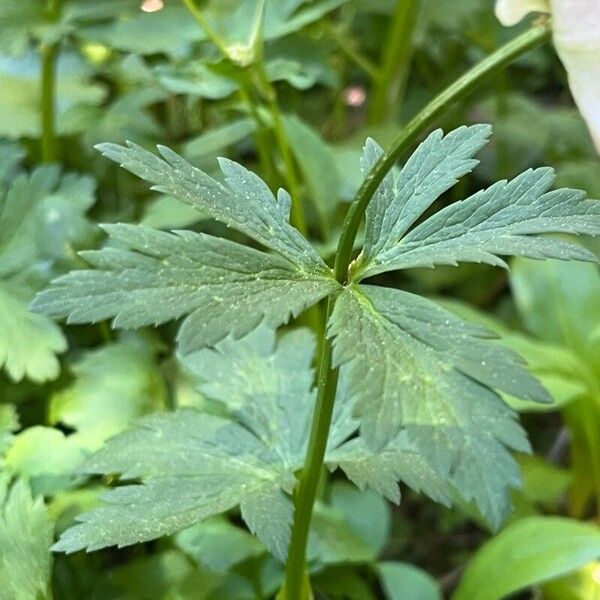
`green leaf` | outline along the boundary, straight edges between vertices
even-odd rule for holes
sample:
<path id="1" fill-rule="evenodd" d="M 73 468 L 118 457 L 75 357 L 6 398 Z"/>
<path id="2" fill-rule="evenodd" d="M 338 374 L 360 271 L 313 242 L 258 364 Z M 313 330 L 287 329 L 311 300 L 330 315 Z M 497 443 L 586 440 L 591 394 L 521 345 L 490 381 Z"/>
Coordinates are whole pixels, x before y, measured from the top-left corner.
<path id="1" fill-rule="evenodd" d="M 347 288 L 338 298 L 327 333 L 334 338 L 334 364 L 348 368 L 349 388 L 355 395 L 354 413 L 361 420 L 361 435 L 373 451 L 384 452 L 386 446 L 401 430 L 420 457 L 426 461 L 428 470 L 417 478 L 422 469 L 415 464 L 412 479 L 427 485 L 424 491 L 437 499 L 443 499 L 432 473 L 455 487 L 465 500 L 474 500 L 483 514 L 493 526 L 498 526 L 509 507 L 507 488 L 517 486 L 520 480 L 516 466 L 505 446 L 522 451 L 528 451 L 528 444 L 512 413 L 492 389 L 508 389 L 530 399 L 546 402 L 547 396 L 540 384 L 526 372 L 517 356 L 488 339 L 491 335 L 488 330 L 467 323 L 424 299 L 401 291 L 369 286 Z M 401 467 L 392 461 L 393 470 Z"/>
<path id="2" fill-rule="evenodd" d="M 328 503 L 318 502 L 315 507 L 315 512 L 312 520 L 307 555 L 309 562 L 317 561 L 322 564 L 369 562 L 375 560 L 387 541 L 391 524 L 391 515 L 387 502 L 376 493 L 370 490 L 362 491 L 345 482 L 335 480 L 328 490 Z"/>
<path id="3" fill-rule="evenodd" d="M 16 281 L 0 279 L 0 367 L 4 367 L 9 377 L 14 381 L 19 381 L 26 377 L 36 382 L 42 382 L 54 379 L 59 375 L 60 366 L 55 354 L 64 352 L 67 346 L 66 341 L 59 327 L 51 320 L 43 315 L 35 314 L 28 310 L 28 305 L 36 292 Z"/>
<path id="4" fill-rule="evenodd" d="M 72 473 L 83 461 L 86 455 L 71 437 L 67 437 L 60 431 L 51 427 L 33 426 L 16 435 L 6 455 L 6 468 L 15 475 L 28 480 L 35 494 L 53 494 L 62 489 L 71 487 L 77 483 L 77 479 Z"/>
<path id="5" fill-rule="evenodd" d="M 41 136 L 40 89 L 39 83 L 41 74 L 40 62 L 36 55 L 29 54 L 18 58 L 0 57 L 0 91 L 3 101 L 0 107 L 0 135 L 13 139 L 21 137 L 37 137 Z M 90 81 L 91 71 L 89 67 L 74 55 L 62 53 L 57 68 L 57 129 L 60 134 L 76 133 L 66 125 L 65 114 L 74 106 L 80 104 L 96 106 L 101 103 L 105 96 L 105 88 Z"/>
<path id="6" fill-rule="evenodd" d="M 175 542 L 180 549 L 190 556 L 200 565 L 218 573 L 226 573 L 235 565 L 250 558 L 258 556 L 264 552 L 264 547 L 259 541 L 247 532 L 224 519 L 219 517 L 215 517 L 206 520 L 178 533 L 175 538 Z"/>
<path id="7" fill-rule="evenodd" d="M 53 286 L 38 295 L 32 305 L 36 310 L 55 317 L 68 317 L 70 323 L 95 322 L 114 317 L 113 326 L 129 328 L 162 323 L 189 314 L 179 333 L 179 340 L 184 353 L 214 343 L 232 333 L 238 338 L 256 327 L 263 319 L 273 327 L 285 322 L 322 298 L 338 286 L 331 275 L 313 274 L 275 254 L 269 254 L 222 239 L 187 231 L 172 233 L 161 232 L 141 226 L 107 225 L 103 227 L 115 242 L 119 242 L 126 247 L 107 247 L 101 250 L 81 253 L 97 270 L 74 271 L 54 281 Z"/>
<path id="8" fill-rule="evenodd" d="M 49 551 L 53 536 L 53 525 L 47 514 L 42 497 L 33 500 L 27 483 L 19 479 L 11 489 L 4 505 L 0 510 L 0 582 L 0 600 L 37 600 L 40 596 L 47 597 L 51 568 L 51 556 Z"/>
<path id="9" fill-rule="evenodd" d="M 363 278 L 390 270 L 441 265 L 454 265 L 460 262 L 482 262 L 506 267 L 499 255 L 515 255 L 536 258 L 557 258 L 564 260 L 596 261 L 595 255 L 581 246 L 559 239 L 539 235 L 549 233 L 600 233 L 600 202 L 586 201 L 584 192 L 567 189 L 548 191 L 554 180 L 554 171 L 548 167 L 526 171 L 511 181 L 500 181 L 464 200 L 450 205 L 433 215 L 404 235 L 407 229 L 438 196 L 454 182 L 456 175 L 465 171 L 472 161 L 465 161 L 461 155 L 460 170 L 444 163 L 445 153 L 421 156 L 423 147 L 431 144 L 430 140 L 456 138 L 460 140 L 459 131 L 464 137 L 470 129 L 459 129 L 443 138 L 436 132 L 422 144 L 407 164 L 411 164 L 415 156 L 420 160 L 403 176 L 408 167 L 403 168 L 395 183 L 392 174 L 388 175 L 376 197 L 369 207 L 371 213 L 368 221 L 364 259 L 358 266 L 358 277 Z M 418 181 L 419 171 L 431 166 L 432 161 L 439 169 L 431 183 Z M 407 187 L 417 197 L 415 202 L 406 192 Z M 401 206 L 408 206 L 407 215 L 402 215 Z M 470 136 L 468 150 L 474 149 Z M 480 133 L 477 148 L 484 139 Z M 489 128 L 480 130 L 489 135 Z"/>
<path id="10" fill-rule="evenodd" d="M 244 517 L 271 551 L 280 558 L 284 556 L 289 536 L 292 508 L 290 500 L 281 490 L 293 487 L 293 473 L 283 468 L 276 453 L 250 431 L 230 420 L 198 412 L 193 409 L 181 409 L 176 412 L 150 416 L 142 420 L 137 427 L 114 438 L 82 467 L 85 473 L 120 473 L 125 480 L 141 479 L 143 483 L 115 488 L 103 496 L 106 504 L 81 518 L 83 522 L 68 530 L 53 548 L 58 551 L 72 552 L 84 548 L 91 550 L 113 545 L 124 546 L 169 534 L 190 526 L 208 517 L 240 505 Z"/>
<path id="11" fill-rule="evenodd" d="M 191 160 L 197 160 L 200 158 L 213 156 L 222 151 L 228 147 L 238 143 L 248 137 L 256 128 L 256 124 L 252 119 L 246 118 L 242 118 L 218 127 L 214 128 L 187 142 L 184 147 L 184 155 Z"/>
<path id="12" fill-rule="evenodd" d="M 554 517 L 528 517 L 509 526 L 480 549 L 469 564 L 454 595 L 452 600 L 499 600 L 513 593 L 567 574 L 600 557 L 600 529 L 595 525 L 582 523 L 564 518 Z"/>
<path id="13" fill-rule="evenodd" d="M 574 351 L 578 359 L 600 367 L 599 343 L 600 339 L 600 309 L 598 303 L 600 295 L 600 278 L 597 265 L 577 264 L 571 265 L 558 261 L 550 261 L 540 264 L 525 260 L 514 260 L 512 266 L 511 282 L 516 302 L 526 328 L 542 340 L 566 347 Z"/>
<path id="14" fill-rule="evenodd" d="M 381 256 L 393 248 L 424 211 L 428 209 L 439 196 L 455 184 L 459 178 L 472 170 L 480 161 L 470 158 L 486 144 L 491 133 L 491 127 L 487 125 L 476 125 L 469 127 L 461 127 L 444 136 L 442 130 L 436 130 L 422 143 L 408 160 L 396 178 L 391 171 L 385 178 L 367 208 L 365 243 L 363 254 L 365 263 L 372 261 L 382 262 Z M 367 174 L 384 152 L 370 137 L 365 144 L 362 161 L 363 171 Z"/>
<path id="15" fill-rule="evenodd" d="M 122 431 L 143 415 L 164 405 L 164 386 L 155 362 L 156 348 L 154 344 L 138 336 L 131 336 L 121 341 L 106 345 L 83 355 L 71 368 L 76 380 L 64 389 L 56 392 L 50 397 L 49 416 L 50 423 L 60 423 L 76 430 L 68 439 L 89 450 L 97 450 L 106 439 Z"/>
<path id="16" fill-rule="evenodd" d="M 397 562 L 385 562 L 377 564 L 377 569 L 386 600 L 441 600 L 442 596 L 441 591 L 436 581 L 424 571 L 410 564 Z"/>
<path id="17" fill-rule="evenodd" d="M 92 24 L 78 33 L 88 42 L 99 43 L 121 51 L 145 55 L 164 53 L 175 55 L 183 50 L 190 43 L 203 39 L 204 35 L 202 30 L 190 15 L 185 6 L 168 5 L 159 11 L 151 13 L 140 11 L 138 1 L 120 11 L 117 18 L 105 23 Z"/>
<path id="18" fill-rule="evenodd" d="M 309 192 L 319 213 L 319 218 L 325 222 L 331 218 L 331 214 L 335 209 L 340 198 L 341 184 L 333 151 L 320 136 L 317 132 L 295 116 L 290 116 L 284 118 L 284 127 L 296 159 L 301 169 Z"/>
<path id="19" fill-rule="evenodd" d="M 213 218 L 244 233 L 255 240 L 315 274 L 327 274 L 328 269 L 305 238 L 288 223 L 291 199 L 285 190 L 280 189 L 276 198 L 260 178 L 237 163 L 221 158 L 219 162 L 226 184 L 224 185 L 193 166 L 168 148 L 159 146 L 162 159 L 134 144 L 128 143 L 127 147 L 104 143 L 98 147 L 105 156 L 121 165 L 128 170 L 153 184 L 153 189 L 170 195 L 199 209 Z"/>

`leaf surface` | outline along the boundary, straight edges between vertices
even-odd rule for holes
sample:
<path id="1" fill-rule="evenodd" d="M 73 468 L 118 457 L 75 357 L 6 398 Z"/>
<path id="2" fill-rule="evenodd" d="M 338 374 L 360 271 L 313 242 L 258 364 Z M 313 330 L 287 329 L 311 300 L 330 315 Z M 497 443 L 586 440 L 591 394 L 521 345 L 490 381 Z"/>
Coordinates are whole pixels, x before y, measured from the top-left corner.
<path id="1" fill-rule="evenodd" d="M 273 327 L 285 322 L 335 289 L 337 285 L 331 276 L 310 274 L 278 255 L 269 254 L 222 239 L 188 231 L 166 233 L 142 226 L 120 225 L 103 226 L 114 241 L 122 245 L 83 253 L 84 258 L 97 269 L 74 271 L 54 281 L 53 285 L 38 296 L 32 305 L 36 310 L 55 317 L 67 317 L 70 323 L 95 322 L 111 318 L 115 327 L 128 328 L 159 324 L 187 315 L 179 334 L 179 340 L 184 353 L 214 343 L 233 333 L 237 338 L 251 331 L 263 320 Z"/>
<path id="2" fill-rule="evenodd" d="M 53 536 L 53 524 L 49 518 L 42 498 L 33 499 L 27 483 L 23 480 L 18 480 L 11 489 L 4 505 L 0 510 L 0 582 L 0 600 L 30 600 L 47 596 L 51 572 L 51 556 L 49 550 Z"/>
<path id="3" fill-rule="evenodd" d="M 544 389 L 526 372 L 513 353 L 499 349 L 493 365 L 481 359 L 494 353 L 495 344 L 486 339 L 491 334 L 486 330 L 466 323 L 425 300 L 400 291 L 370 286 L 348 288 L 338 299 L 327 333 L 334 338 L 334 365 L 347 365 L 349 386 L 355 395 L 354 413 L 360 420 L 362 437 L 373 453 L 385 453 L 386 447 L 402 430 L 418 455 L 426 462 L 427 470 L 414 464 L 413 481 L 438 500 L 444 500 L 438 478 L 455 487 L 466 500 L 474 500 L 490 523 L 497 526 L 508 511 L 507 489 L 519 484 L 518 468 L 504 446 L 522 451 L 528 451 L 528 444 L 512 413 L 491 388 L 521 388 L 521 392 L 536 400 L 548 400 Z M 451 332 L 454 341 L 451 354 L 439 335 L 430 336 L 425 325 L 420 332 L 414 325 L 421 321 L 439 324 L 441 331 Z M 391 497 L 398 494 L 371 474 L 371 479 Z M 367 465 L 359 476 L 367 478 L 369 472 Z M 392 462 L 389 468 L 400 468 L 401 463 Z"/>

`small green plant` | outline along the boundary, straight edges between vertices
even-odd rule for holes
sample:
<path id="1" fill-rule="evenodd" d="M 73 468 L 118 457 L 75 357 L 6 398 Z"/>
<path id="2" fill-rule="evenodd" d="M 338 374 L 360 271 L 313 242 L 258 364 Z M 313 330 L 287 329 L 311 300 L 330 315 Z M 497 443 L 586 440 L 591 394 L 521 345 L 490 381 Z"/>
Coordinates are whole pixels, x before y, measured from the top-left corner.
<path id="1" fill-rule="evenodd" d="M 258 176 L 233 161 L 220 159 L 221 180 L 213 178 L 167 148 L 159 147 L 160 157 L 135 145 L 101 144 L 103 154 L 152 184 L 153 189 L 173 196 L 248 237 L 258 248 L 191 231 L 163 232 L 139 225 L 105 225 L 110 242 L 102 249 L 81 254 L 94 269 L 74 271 L 56 280 L 33 301 L 34 310 L 77 324 L 113 319 L 114 327 L 139 328 L 185 317 L 178 334 L 179 352 L 205 382 L 201 391 L 223 406 L 215 415 L 184 408 L 146 418 L 135 428 L 112 439 L 79 470 L 89 474 L 120 474 L 123 483 L 104 496 L 105 504 L 84 516 L 54 546 L 62 552 L 127 545 L 167 535 L 239 505 L 245 523 L 287 567 L 282 598 L 308 598 L 305 557 L 310 523 L 322 467 L 340 468 L 360 489 L 368 486 L 397 503 L 400 481 L 446 505 L 458 498 L 474 504 L 492 527 L 498 527 L 509 511 L 508 489 L 519 484 L 519 472 L 508 450 L 529 451 L 529 444 L 512 411 L 500 400 L 499 390 L 529 401 L 548 402 L 547 392 L 525 369 L 520 357 L 498 343 L 488 329 L 469 323 L 420 296 L 362 281 L 388 271 L 473 261 L 506 267 L 501 255 L 596 261 L 586 248 L 545 233 L 600 234 L 600 204 L 571 189 L 550 190 L 554 177 L 552 168 L 528 170 L 511 181 L 502 181 L 424 218 L 439 196 L 478 164 L 473 157 L 487 142 L 492 130 L 487 124 L 459 128 L 447 134 L 434 130 L 396 174 L 389 168 L 422 127 L 477 78 L 508 59 L 502 52 L 427 109 L 387 155 L 371 138 L 365 144 L 362 165 L 366 178 L 344 224 L 333 271 L 289 221 L 292 198 L 282 188 L 275 196 Z M 318 341 L 316 391 L 310 370 L 315 343 L 309 331 L 297 330 L 275 339 L 273 330 L 322 300 L 327 300 L 326 328 Z M 351 261 L 356 232 L 364 215 L 365 231 L 363 250 Z M 519 52 L 533 42 L 527 33 L 509 52 Z"/>

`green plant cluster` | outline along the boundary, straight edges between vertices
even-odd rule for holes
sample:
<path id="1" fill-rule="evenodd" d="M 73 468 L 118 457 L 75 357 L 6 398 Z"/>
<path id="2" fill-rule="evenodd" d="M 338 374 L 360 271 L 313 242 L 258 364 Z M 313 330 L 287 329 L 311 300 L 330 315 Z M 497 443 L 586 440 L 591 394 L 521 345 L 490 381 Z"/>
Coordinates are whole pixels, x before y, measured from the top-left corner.
<path id="1" fill-rule="evenodd" d="M 600 162 L 571 101 L 544 22 L 503 32 L 487 2 L 442 0 L 144 0 L 0 0 L 0 600 L 315 600 L 498 600 L 516 593 L 553 600 L 590 600 L 600 593 L 600 279 L 597 265 L 600 248 Z"/>

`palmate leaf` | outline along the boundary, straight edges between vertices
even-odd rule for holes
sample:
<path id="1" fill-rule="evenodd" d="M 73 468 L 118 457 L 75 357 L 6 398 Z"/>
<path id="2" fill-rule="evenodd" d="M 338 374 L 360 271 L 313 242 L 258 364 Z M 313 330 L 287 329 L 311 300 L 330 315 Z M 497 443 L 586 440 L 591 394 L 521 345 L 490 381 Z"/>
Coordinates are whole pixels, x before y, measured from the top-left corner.
<path id="1" fill-rule="evenodd" d="M 317 274 L 327 273 L 327 269 L 310 244 L 289 222 L 291 199 L 285 190 L 280 189 L 276 198 L 260 178 L 237 163 L 221 158 L 219 163 L 227 185 L 222 184 L 188 162 L 168 148 L 159 147 L 161 158 L 132 143 L 128 143 L 127 147 L 114 144 L 103 144 L 97 147 L 104 155 L 140 177 L 152 183 L 154 189 L 174 197 L 197 208 L 203 213 L 245 234 L 274 251 Z"/>
<path id="2" fill-rule="evenodd" d="M 123 546 L 169 534 L 239 505 L 243 519 L 277 557 L 284 558 L 287 549 L 292 506 L 289 496 L 296 484 L 294 473 L 303 466 L 308 438 L 307 433 L 315 402 L 311 364 L 316 344 L 313 335 L 302 329 L 283 334 L 276 343 L 273 331 L 263 325 L 244 338 L 223 340 L 213 349 L 204 349 L 181 357 L 188 370 L 197 377 L 200 392 L 223 405 L 226 414 L 217 416 L 192 409 L 180 409 L 174 413 L 156 414 L 141 420 L 137 427 L 108 441 L 105 446 L 80 469 L 87 474 L 120 474 L 125 484 L 134 479 L 142 482 L 116 488 L 105 495 L 103 507 L 80 517 L 81 523 L 66 532 L 56 546 L 56 550 L 71 552 L 84 548 L 91 550 L 113 545 Z M 348 392 L 344 366 L 326 459 L 329 469 L 341 467 L 352 481 L 362 489 L 368 486 L 397 503 L 400 498 L 398 484 L 399 480 L 441 502 L 449 504 L 454 483 L 447 468 L 421 452 L 423 444 L 417 443 L 404 431 L 375 451 L 355 434 L 359 422 L 351 413 L 353 398 Z M 501 472 L 477 472 L 484 482 L 503 476 Z M 516 427 L 514 436 L 520 439 L 520 429 L 507 417 L 505 427 Z"/>
<path id="3" fill-rule="evenodd" d="M 85 547 L 92 550 L 112 545 L 123 546 L 169 534 L 192 525 L 207 517 L 240 505 L 245 520 L 275 555 L 281 556 L 285 553 L 292 510 L 290 501 L 280 489 L 290 489 L 293 483 L 293 475 L 280 467 L 277 455 L 245 428 L 224 418 L 200 413 L 192 409 L 182 409 L 177 412 L 153 415 L 141 421 L 137 428 L 112 439 L 107 446 L 87 462 L 84 468 L 86 473 L 121 473 L 124 479 L 143 478 L 143 485 L 128 485 L 114 489 L 104 495 L 105 505 L 82 518 L 83 522 L 65 533 L 53 549 L 70 552 Z"/>
<path id="4" fill-rule="evenodd" d="M 74 271 L 54 281 L 53 286 L 40 294 L 32 304 L 33 308 L 55 317 L 68 317 L 70 323 L 94 322 L 114 317 L 114 326 L 128 328 L 161 323 L 189 314 L 180 331 L 179 338 L 182 350 L 186 352 L 217 342 L 232 332 L 239 337 L 254 329 L 263 319 L 273 327 L 285 322 L 335 289 L 336 284 L 331 276 L 312 274 L 276 254 L 269 254 L 222 239 L 187 231 L 167 233 L 141 226 L 121 225 L 106 225 L 105 229 L 114 241 L 122 243 L 125 248 L 113 247 L 81 253 L 96 270 Z"/>
<path id="5" fill-rule="evenodd" d="M 378 191 L 367 212 L 365 249 L 359 262 L 356 278 L 360 279 L 391 270 L 440 265 L 455 265 L 459 262 L 482 262 L 500 266 L 507 266 L 500 256 L 508 255 L 569 260 L 596 261 L 595 256 L 585 248 L 560 239 L 539 235 L 549 233 L 600 234 L 600 202 L 585 200 L 585 193 L 579 190 L 563 189 L 548 191 L 556 176 L 551 168 L 528 170 L 511 181 L 501 181 L 463 201 L 454 203 L 430 217 L 406 234 L 408 229 L 441 192 L 451 186 L 454 177 L 465 173 L 475 163 L 464 159 L 485 142 L 484 134 L 490 131 L 484 126 L 457 129 L 443 138 L 440 130 L 431 134 L 408 161 L 396 180 L 389 174 Z M 370 165 L 381 150 L 372 142 L 366 145 L 364 162 Z"/>
<path id="6" fill-rule="evenodd" d="M 292 508 L 291 501 L 284 491 L 291 492 L 295 484 L 294 471 L 302 465 L 306 442 L 306 430 L 314 402 L 310 364 L 315 344 L 313 336 L 303 329 L 283 336 L 276 346 L 274 332 L 263 326 L 241 340 L 225 339 L 213 350 L 202 350 L 183 357 L 187 368 L 198 377 L 199 389 L 213 399 L 222 403 L 237 420 L 201 413 L 193 409 L 182 409 L 170 414 L 156 414 L 142 420 L 136 428 L 113 439 L 82 468 L 87 473 L 121 473 L 124 479 L 141 478 L 143 485 L 121 487 L 106 494 L 107 505 L 83 517 L 84 521 L 67 532 L 54 548 L 70 552 L 87 546 L 89 550 L 112 545 L 126 545 L 174 532 L 239 505 L 245 521 L 275 555 L 282 558 L 287 550 Z"/>
<path id="7" fill-rule="evenodd" d="M 350 389 L 355 396 L 354 412 L 360 420 L 364 443 L 385 463 L 386 451 L 404 435 L 415 457 L 406 458 L 408 464 L 420 477 L 426 493 L 441 500 L 447 500 L 447 491 L 439 487 L 439 481 L 449 481 L 464 498 L 475 500 L 483 515 L 496 527 L 508 511 L 506 488 L 519 484 L 518 469 L 504 446 L 523 451 L 528 451 L 528 444 L 512 413 L 490 388 L 501 389 L 532 400 L 545 401 L 550 399 L 538 382 L 526 372 L 517 356 L 488 339 L 494 335 L 483 328 L 465 322 L 427 300 L 401 291 L 371 286 L 354 286 L 340 295 L 329 325 L 329 335 L 334 338 L 334 365 L 347 365 Z M 356 452 L 358 460 L 363 455 L 362 469 L 354 477 L 376 477 L 369 474 L 377 460 L 366 461 L 366 448 Z M 397 468 L 398 462 L 392 462 L 389 468 Z M 376 483 L 382 492 L 384 484 Z"/>
<path id="8" fill-rule="evenodd" d="M 179 337 L 182 350 L 186 352 L 215 343 L 232 333 L 238 338 L 253 329 L 263 320 L 275 328 L 339 287 L 328 268 L 307 241 L 288 222 L 291 198 L 281 189 L 276 199 L 262 180 L 239 165 L 222 159 L 220 165 L 228 185 L 222 184 L 191 165 L 170 150 L 161 147 L 163 159 L 132 144 L 126 147 L 106 143 L 101 148 L 107 156 L 121 163 L 134 173 L 154 183 L 156 189 L 181 200 L 210 216 L 248 235 L 276 253 L 267 253 L 223 239 L 187 231 L 167 233 L 141 226 L 109 225 L 103 227 L 117 245 L 81 254 L 96 270 L 74 271 L 54 282 L 52 287 L 40 294 L 32 305 L 35 309 L 55 317 L 68 317 L 71 323 L 93 322 L 113 317 L 116 327 L 138 327 L 152 324 L 156 325 L 186 315 Z"/>

